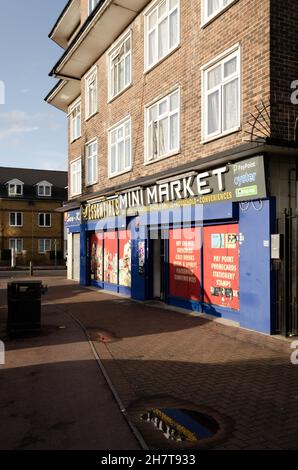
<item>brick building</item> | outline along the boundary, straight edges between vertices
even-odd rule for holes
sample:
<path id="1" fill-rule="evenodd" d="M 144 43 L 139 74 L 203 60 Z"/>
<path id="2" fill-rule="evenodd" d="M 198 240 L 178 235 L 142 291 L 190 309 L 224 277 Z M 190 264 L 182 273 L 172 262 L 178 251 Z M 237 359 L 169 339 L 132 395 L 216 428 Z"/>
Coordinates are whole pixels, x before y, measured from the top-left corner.
<path id="1" fill-rule="evenodd" d="M 64 222 L 62 214 L 55 211 L 67 200 L 67 173 L 60 171 L 39 170 L 15 168 L 0 167 L 0 265 L 10 265 L 11 259 L 11 250 L 15 249 L 17 265 L 28 265 L 31 260 L 34 264 L 45 265 L 64 262 Z"/>
<path id="2" fill-rule="evenodd" d="M 69 189 L 66 220 L 69 234 L 69 277 L 80 278 L 80 283 L 125 293 L 141 300 L 157 298 L 168 303 L 233 319 L 245 327 L 268 333 L 278 332 L 289 333 L 297 332 L 297 179 L 296 174 L 298 111 L 295 97 L 298 75 L 297 49 L 298 3 L 293 1 L 257 0 L 70 0 L 66 5 L 49 36 L 65 50 L 50 74 L 60 80 L 46 98 L 49 103 L 68 114 L 69 124 Z"/>

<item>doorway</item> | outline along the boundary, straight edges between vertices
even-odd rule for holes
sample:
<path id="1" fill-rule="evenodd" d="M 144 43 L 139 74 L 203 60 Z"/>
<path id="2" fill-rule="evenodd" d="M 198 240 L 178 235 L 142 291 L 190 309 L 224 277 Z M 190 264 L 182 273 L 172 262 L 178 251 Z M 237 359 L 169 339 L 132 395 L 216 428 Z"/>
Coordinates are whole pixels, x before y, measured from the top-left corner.
<path id="1" fill-rule="evenodd" d="M 161 232 L 159 231 L 156 237 L 151 241 L 152 253 L 152 297 L 155 299 L 165 301 L 165 239 L 161 236 Z"/>

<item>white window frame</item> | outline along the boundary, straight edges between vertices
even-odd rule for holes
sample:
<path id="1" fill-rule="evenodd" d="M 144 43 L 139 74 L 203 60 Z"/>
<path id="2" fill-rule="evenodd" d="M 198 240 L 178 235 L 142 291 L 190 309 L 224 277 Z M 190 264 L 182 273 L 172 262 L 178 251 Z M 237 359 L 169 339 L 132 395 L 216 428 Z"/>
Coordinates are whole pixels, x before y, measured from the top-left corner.
<path id="1" fill-rule="evenodd" d="M 132 69 L 133 71 L 132 62 L 132 31 L 130 30 L 124 33 L 118 41 L 114 44 L 108 52 L 108 58 L 107 62 L 108 68 L 108 102 L 112 101 L 115 98 L 124 92 L 128 88 L 132 85 Z M 123 47 L 125 43 L 130 38 L 130 48 L 129 52 L 124 52 L 122 59 L 124 63 L 124 71 L 123 73 L 125 78 L 126 72 L 125 65 L 126 58 L 130 56 L 130 78 L 128 82 L 124 86 L 124 87 L 117 91 L 118 92 L 113 91 L 112 80 L 112 76 L 114 69 L 113 61 L 117 56 Z"/>
<path id="2" fill-rule="evenodd" d="M 86 186 L 90 186 L 96 184 L 98 181 L 98 142 L 97 138 L 95 138 L 86 143 L 85 148 L 85 166 L 86 180 L 85 182 Z M 89 178 L 89 174 L 88 167 L 89 169 L 88 160 L 91 159 L 95 159 L 95 163 L 92 164 L 93 168 L 95 169 L 94 173 L 93 178 Z M 95 152 L 90 155 L 88 155 L 88 148 L 92 146 L 90 145 L 95 145 Z"/>
<path id="3" fill-rule="evenodd" d="M 156 57 L 154 61 L 149 65 L 149 36 L 153 29 L 149 29 L 149 19 L 150 15 L 156 10 L 158 14 L 158 7 L 164 0 L 156 0 L 144 11 L 144 69 L 145 73 L 152 69 L 154 67 L 161 62 L 180 46 L 181 36 L 181 28 L 180 21 L 181 23 L 180 12 L 180 0 L 178 0 L 177 6 L 169 10 L 169 4 L 170 0 L 165 0 L 168 5 L 166 9 L 167 13 L 159 19 L 157 20 L 155 46 L 157 50 Z M 158 35 L 158 24 L 160 23 L 167 17 L 169 18 L 177 7 L 178 24 L 177 25 L 177 43 L 172 46 L 168 48 L 167 52 L 162 56 L 158 58 L 158 50 L 159 46 Z M 169 33 L 170 29 L 168 23 L 168 40 L 169 38 Z"/>
<path id="4" fill-rule="evenodd" d="M 70 142 L 73 142 L 81 137 L 82 127 L 82 115 L 81 98 L 78 98 L 70 107 L 69 115 L 70 121 Z M 79 107 L 79 114 L 78 112 L 79 120 L 78 118 L 79 126 L 79 130 L 78 128 L 75 124 L 76 116 L 74 118 L 74 113 Z"/>
<path id="5" fill-rule="evenodd" d="M 10 251 L 12 249 L 11 245 L 12 241 L 16 247 L 18 246 L 18 242 L 20 242 L 21 246 L 21 248 L 22 249 L 18 250 L 19 249 L 14 247 L 16 253 L 21 253 L 23 250 L 23 239 L 17 238 L 10 238 L 9 241 L 9 247 Z"/>
<path id="6" fill-rule="evenodd" d="M 52 184 L 44 182 L 44 183 L 37 184 L 37 195 L 40 197 L 51 197 L 52 195 Z M 48 194 L 46 194 L 46 190 L 48 189 Z"/>
<path id="7" fill-rule="evenodd" d="M 202 106 L 201 129 L 202 135 L 201 144 L 217 139 L 238 131 L 241 129 L 241 111 L 242 113 L 241 96 L 242 77 L 241 68 L 241 52 L 240 45 L 239 43 L 221 54 L 203 66 L 201 68 L 202 78 L 201 76 L 202 90 Z M 238 123 L 232 128 L 223 131 L 223 94 L 222 92 L 223 86 L 231 81 L 235 80 L 238 76 Z M 233 56 L 237 57 L 237 71 L 234 75 L 230 75 L 227 80 L 222 79 L 220 84 L 210 90 L 207 90 L 207 85 L 208 73 L 219 65 L 229 61 Z M 220 98 L 219 103 L 219 131 L 208 134 L 208 95 L 215 91 L 218 89 Z"/>
<path id="8" fill-rule="evenodd" d="M 82 161 L 81 157 L 78 157 L 78 158 L 70 162 L 70 193 L 71 197 L 77 196 L 81 194 L 82 192 Z M 79 187 L 76 192 L 75 190 L 74 192 L 73 175 L 73 167 L 79 165 L 80 169 L 78 173 L 80 173 L 80 180 Z"/>
<path id="9" fill-rule="evenodd" d="M 38 242 L 38 253 L 40 254 L 44 254 L 51 251 L 52 246 L 51 245 L 51 239 L 39 239 Z M 49 242 L 49 249 L 46 249 L 46 242 Z M 43 249 L 41 249 L 41 241 L 43 245 Z"/>
<path id="10" fill-rule="evenodd" d="M 131 116 L 128 116 L 123 119 L 108 129 L 108 164 L 109 178 L 111 178 L 122 174 L 131 171 L 132 167 L 132 123 Z M 129 158 L 130 160 L 130 164 L 122 170 L 118 170 L 119 165 L 118 156 L 118 145 L 120 142 L 124 142 L 124 150 L 125 148 L 125 141 L 128 139 L 125 136 L 125 126 L 128 122 L 130 125 L 130 154 Z M 116 147 L 116 167 L 117 167 L 116 171 L 112 172 L 111 165 L 111 161 L 112 147 L 114 144 Z M 119 139 L 117 138 L 116 142 L 112 144 L 112 133 L 119 130 L 122 129 L 123 133 L 123 137 Z M 126 156 L 124 153 L 124 163 L 126 158 Z"/>
<path id="11" fill-rule="evenodd" d="M 181 91 L 180 86 L 173 88 L 168 94 L 159 97 L 145 106 L 145 111 L 144 116 L 145 120 L 144 141 L 145 146 L 144 151 L 145 158 L 144 163 L 146 165 L 154 163 L 174 155 L 180 153 L 181 149 L 181 128 L 180 130 L 181 122 Z M 170 97 L 177 92 L 178 94 L 178 144 L 176 148 L 170 150 L 166 153 L 160 156 L 159 155 L 155 158 L 149 155 L 149 141 L 148 137 L 149 131 L 149 126 L 152 125 L 149 121 L 149 113 L 153 106 L 157 106 L 166 99 L 168 103 L 167 107 L 168 111 L 163 115 L 161 115 L 157 121 L 163 120 L 166 116 L 169 118 L 177 112 L 170 111 L 169 108 Z M 170 132 L 168 132 L 168 140 L 170 137 Z M 157 135 L 157 140 L 159 140 Z"/>
<path id="12" fill-rule="evenodd" d="M 12 227 L 23 227 L 23 213 L 18 211 L 16 212 L 9 212 L 9 226 Z M 21 214 L 21 224 L 14 223 L 13 225 L 11 222 L 11 218 L 12 214 L 14 214 L 15 222 L 17 222 L 17 214 Z"/>
<path id="13" fill-rule="evenodd" d="M 101 0 L 88 0 L 88 15 L 90 15 L 95 8 L 99 2 Z"/>
<path id="14" fill-rule="evenodd" d="M 95 65 L 88 73 L 85 78 L 85 120 L 88 120 L 98 112 L 98 92 L 97 88 L 98 84 L 97 75 L 97 68 Z M 90 91 L 91 93 L 90 85 L 94 82 L 95 84 L 94 89 L 93 89 L 95 96 L 94 101 L 95 101 L 94 105 L 94 109 L 91 109 L 90 104 Z"/>
<path id="15" fill-rule="evenodd" d="M 22 196 L 23 194 L 23 183 L 21 182 L 17 182 L 18 181 L 14 182 L 9 182 L 8 185 L 8 195 L 11 196 Z M 17 192 L 17 187 L 20 187 L 20 192 Z"/>
<path id="16" fill-rule="evenodd" d="M 229 8 L 233 4 L 239 0 L 227 0 L 228 4 L 224 5 L 224 0 L 219 0 L 220 4 L 219 8 L 212 13 L 212 14 L 208 16 L 207 14 L 208 10 L 208 1 L 210 0 L 201 0 L 201 27 L 203 27 L 210 23 L 211 21 L 220 15 Z"/>
<path id="17" fill-rule="evenodd" d="M 52 218 L 51 213 L 47 213 L 49 212 L 45 213 L 38 213 L 38 226 L 41 227 L 46 228 L 50 228 L 52 225 Z M 49 216 L 49 225 L 45 223 L 46 221 L 46 216 Z M 42 225 L 40 222 L 40 217 L 43 216 L 44 222 Z"/>

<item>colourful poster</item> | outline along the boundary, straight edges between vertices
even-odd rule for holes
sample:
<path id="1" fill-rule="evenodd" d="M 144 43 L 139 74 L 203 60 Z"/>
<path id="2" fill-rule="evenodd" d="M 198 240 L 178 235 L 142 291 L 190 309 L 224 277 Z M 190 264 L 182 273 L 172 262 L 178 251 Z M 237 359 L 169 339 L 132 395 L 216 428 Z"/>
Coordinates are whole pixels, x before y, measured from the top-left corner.
<path id="1" fill-rule="evenodd" d="M 99 281 L 103 281 L 103 233 L 93 233 L 90 237 L 90 270 L 91 280 Z"/>
<path id="2" fill-rule="evenodd" d="M 200 240 L 200 233 L 198 228 L 186 228 L 182 229 L 174 229 L 169 231 L 169 295 L 179 297 L 183 299 L 201 301 L 200 289 L 201 291 L 200 274 L 201 259 L 200 252 L 201 245 Z"/>
<path id="3" fill-rule="evenodd" d="M 204 302 L 229 308 L 239 310 L 239 260 L 238 237 L 238 224 L 223 225 L 204 227 L 203 231 L 204 285 Z"/>
<path id="4" fill-rule="evenodd" d="M 130 231 L 123 230 L 119 232 L 119 285 L 126 287 L 131 287 L 131 246 Z"/>
<path id="5" fill-rule="evenodd" d="M 104 235 L 104 281 L 109 283 L 116 284 L 118 283 L 118 239 L 116 230 L 109 232 L 105 232 Z"/>

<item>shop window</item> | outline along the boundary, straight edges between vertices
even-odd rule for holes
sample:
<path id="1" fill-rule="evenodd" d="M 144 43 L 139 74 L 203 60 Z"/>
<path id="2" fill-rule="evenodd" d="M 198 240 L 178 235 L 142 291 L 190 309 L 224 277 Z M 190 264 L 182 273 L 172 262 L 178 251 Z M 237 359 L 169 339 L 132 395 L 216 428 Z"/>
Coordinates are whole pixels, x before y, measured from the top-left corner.
<path id="1" fill-rule="evenodd" d="M 130 288 L 131 286 L 131 242 L 130 231 L 121 230 L 123 231 L 113 231 L 93 233 L 90 237 L 90 273 L 91 281 L 100 282 L 104 282 Z"/>
<path id="2" fill-rule="evenodd" d="M 204 277 L 204 302 L 211 304 L 229 308 L 239 310 L 239 267 L 238 224 L 232 224 L 230 225 L 221 225 L 206 227 L 203 230 L 203 257 L 204 261 L 203 265 Z"/>
<path id="3" fill-rule="evenodd" d="M 201 246 L 200 239 L 200 228 L 182 228 L 180 229 L 174 229 L 169 231 L 169 295 L 187 300 L 200 301 L 201 299 L 201 259 L 200 250 Z"/>
<path id="4" fill-rule="evenodd" d="M 145 69 L 147 70 L 164 58 L 179 46 L 180 40 L 179 9 L 180 0 L 163 0 L 154 3 L 152 8 L 149 9 L 145 14 Z"/>
<path id="5" fill-rule="evenodd" d="M 105 232 L 104 235 L 104 281 L 111 284 L 118 284 L 118 243 L 117 232 L 114 231 L 110 232 Z"/>

